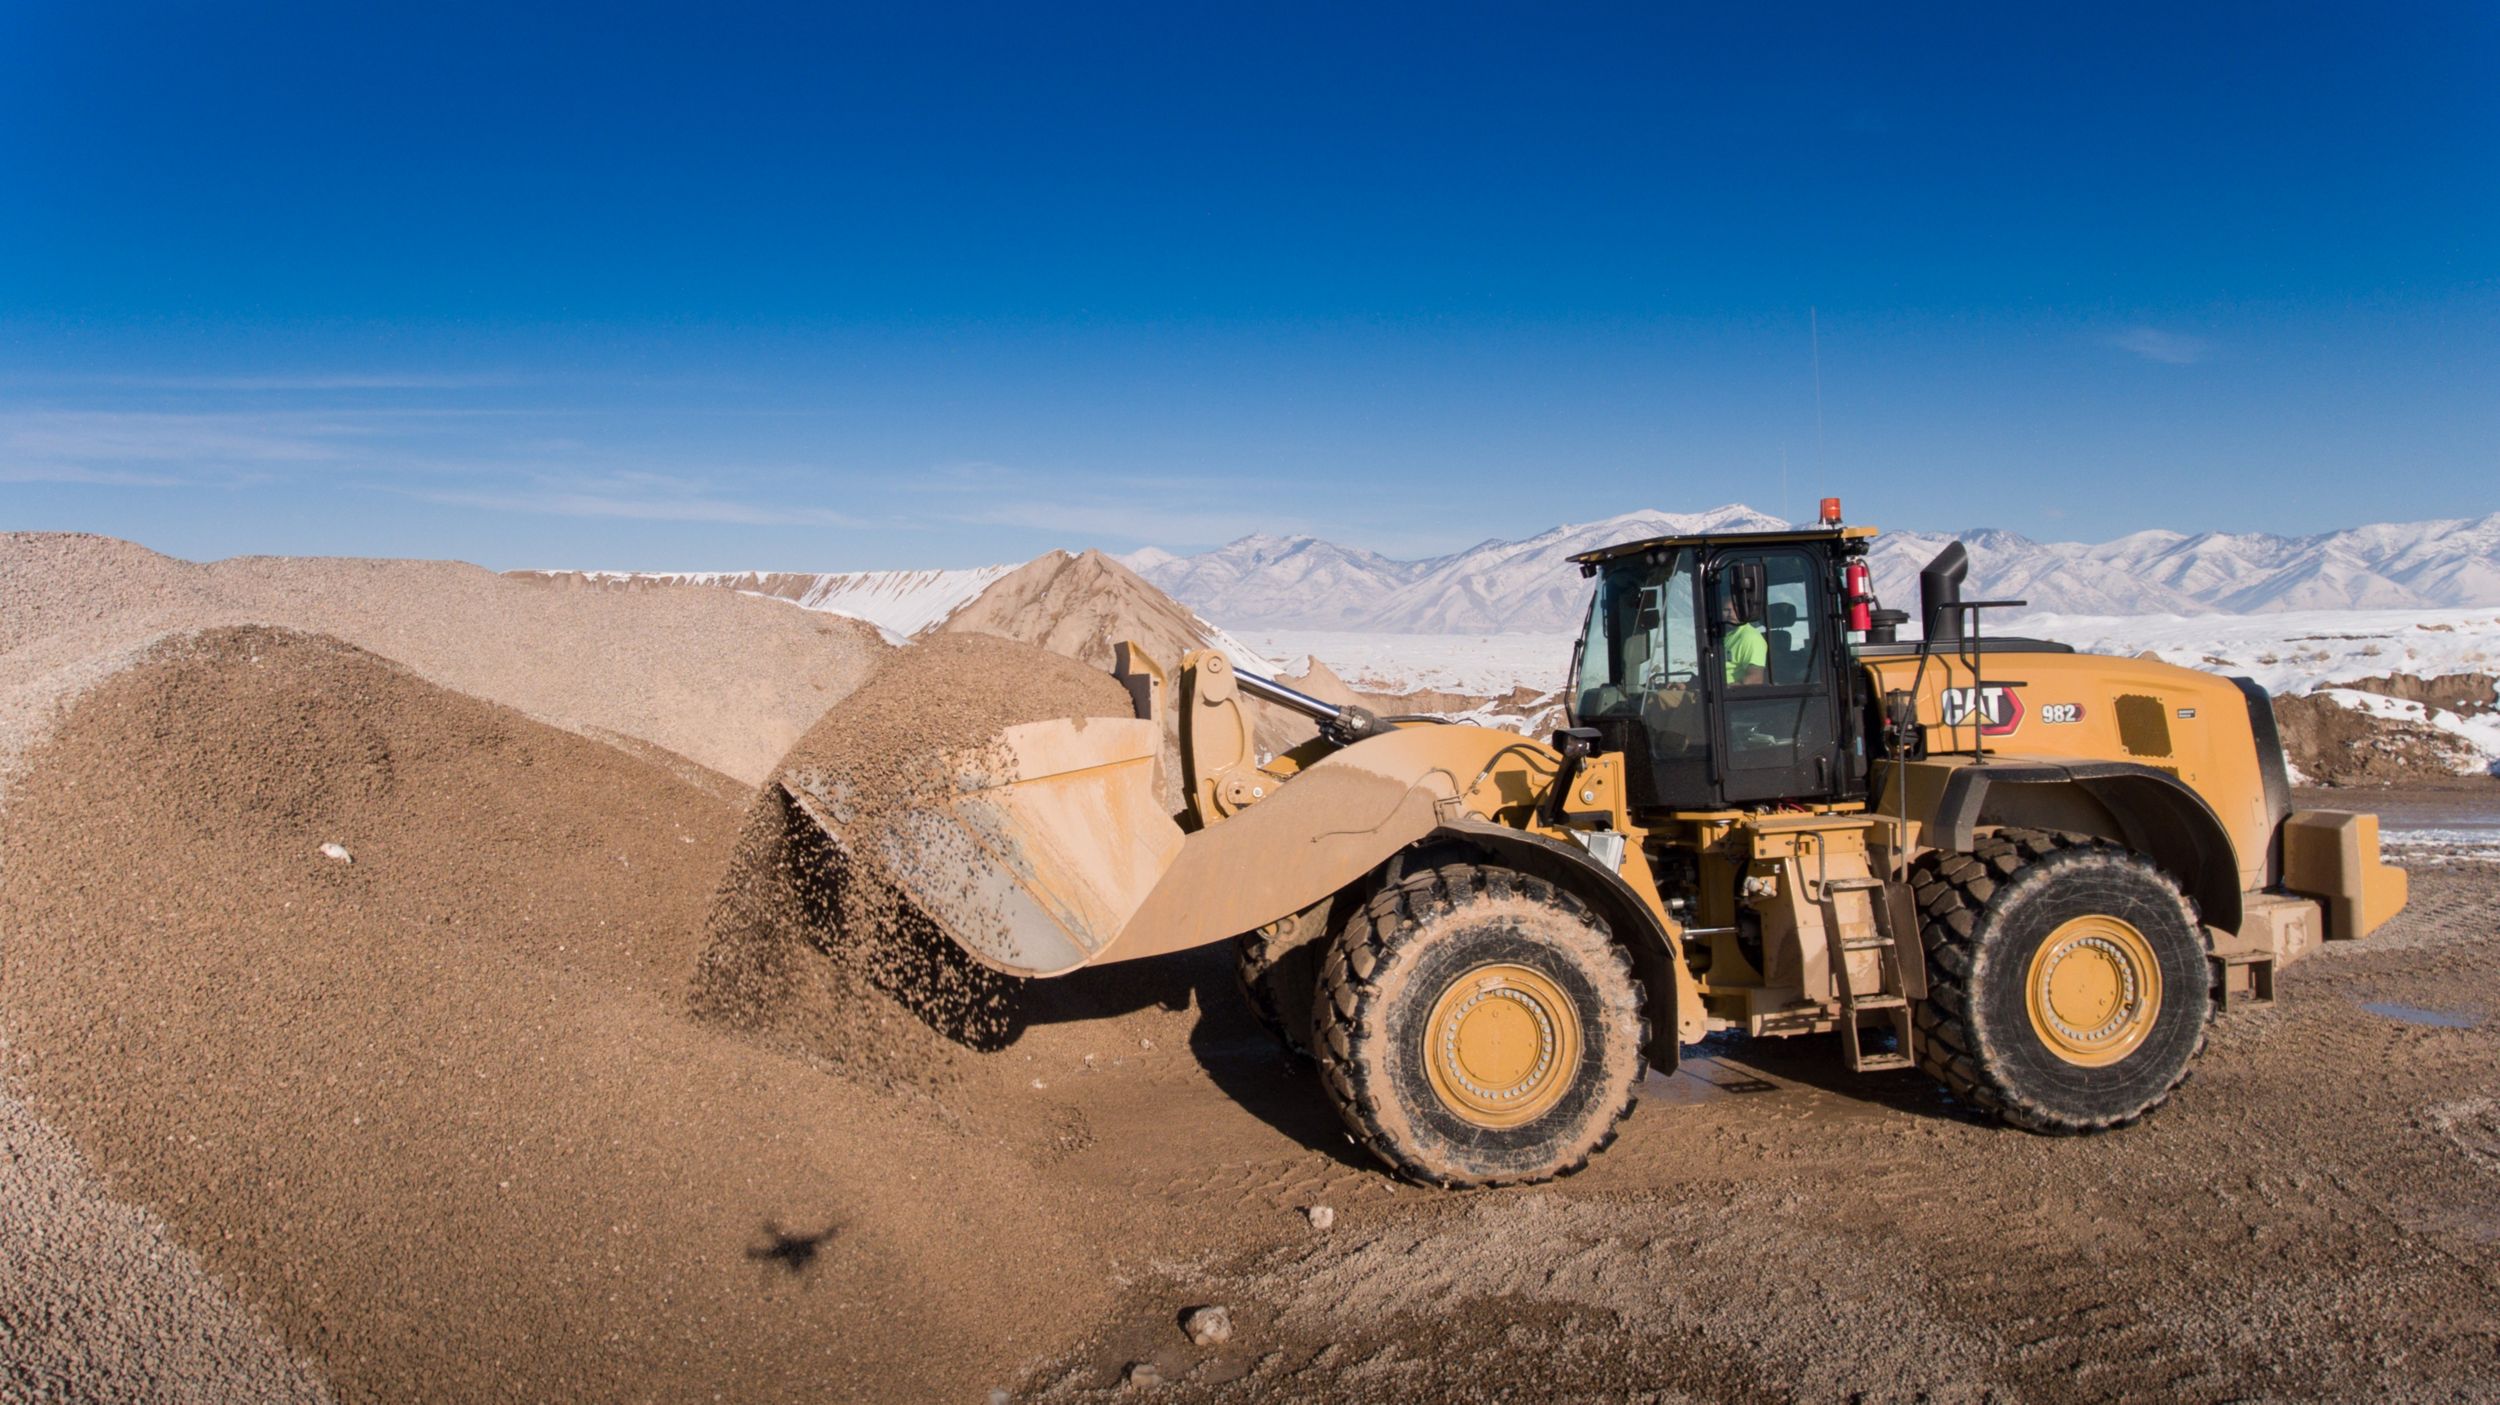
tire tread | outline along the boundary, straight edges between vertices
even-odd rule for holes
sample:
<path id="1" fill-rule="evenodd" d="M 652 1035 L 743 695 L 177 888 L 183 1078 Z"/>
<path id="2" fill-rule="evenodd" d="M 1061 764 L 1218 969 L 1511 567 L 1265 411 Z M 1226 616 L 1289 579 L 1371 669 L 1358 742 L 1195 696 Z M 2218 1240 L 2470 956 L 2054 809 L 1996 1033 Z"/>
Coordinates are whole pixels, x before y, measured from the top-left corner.
<path id="1" fill-rule="evenodd" d="M 1405 1179 L 1442 1188 L 1536 1184 L 1575 1173 L 1614 1142 L 1647 1067 L 1646 1055 L 1635 1054 L 1634 1076 L 1625 1083 L 1619 1102 L 1602 1117 L 1600 1130 L 1562 1165 L 1541 1174 L 1483 1179 L 1458 1177 L 1416 1160 L 1386 1126 L 1354 1067 L 1354 1031 L 1371 1017 L 1380 991 L 1371 981 L 1394 945 L 1428 922 L 1482 897 L 1517 897 L 1556 908 L 1576 922 L 1603 930 L 1603 925 L 1580 899 L 1538 878 L 1511 870 L 1466 863 L 1443 863 L 1381 888 L 1327 948 L 1320 965 L 1312 1044 L 1327 1091 L 1356 1143 Z M 1646 1010 L 1645 993 L 1620 946 L 1608 941 L 1605 949 L 1632 991 L 1634 1011 Z M 1646 1017 L 1635 1013 L 1638 1048 L 1645 1049 L 1650 1038 Z"/>
<path id="2" fill-rule="evenodd" d="M 1954 853 L 1923 859 L 1912 881 L 1920 913 L 1920 933 L 1928 964 L 1928 996 L 1914 1007 L 1920 1067 L 1968 1106 L 2020 1129 L 2050 1135 L 2076 1135 L 2131 1126 L 2163 1104 L 2185 1081 L 2206 1037 L 2201 1029 L 2195 1048 L 2177 1078 L 2141 1108 L 2124 1116 L 2083 1120 L 2054 1111 L 2024 1096 L 1977 1055 L 1978 1043 L 1969 1024 L 1973 992 L 1967 987 L 1976 962 L 1979 918 L 1998 888 L 2026 869 L 2062 851 L 2096 848 L 2123 856 L 2129 852 L 2098 838 L 2056 831 L 2006 828 L 1981 837 L 1969 854 Z M 2197 929 L 2192 902 L 2181 896 L 2193 932 Z"/>

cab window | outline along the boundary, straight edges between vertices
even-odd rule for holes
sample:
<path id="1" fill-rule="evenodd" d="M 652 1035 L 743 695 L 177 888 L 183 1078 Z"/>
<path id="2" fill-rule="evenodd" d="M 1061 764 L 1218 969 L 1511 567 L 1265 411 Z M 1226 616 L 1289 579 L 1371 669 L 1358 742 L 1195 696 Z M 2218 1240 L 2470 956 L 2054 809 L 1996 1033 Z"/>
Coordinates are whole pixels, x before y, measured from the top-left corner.
<path id="1" fill-rule="evenodd" d="M 1733 688 L 1809 686 L 1821 682 L 1822 672 L 1815 558 L 1806 552 L 1773 550 L 1723 560 L 1713 573 L 1712 601 L 1722 660 L 1723 682 Z"/>
<path id="2" fill-rule="evenodd" d="M 1678 550 L 1607 567 L 1600 574 L 1578 654 L 1572 714 L 1578 719 L 1640 716 L 1646 698 L 1669 686 L 1693 684 L 1701 675 L 1703 652 L 1695 605 L 1695 576 L 1689 552 Z"/>

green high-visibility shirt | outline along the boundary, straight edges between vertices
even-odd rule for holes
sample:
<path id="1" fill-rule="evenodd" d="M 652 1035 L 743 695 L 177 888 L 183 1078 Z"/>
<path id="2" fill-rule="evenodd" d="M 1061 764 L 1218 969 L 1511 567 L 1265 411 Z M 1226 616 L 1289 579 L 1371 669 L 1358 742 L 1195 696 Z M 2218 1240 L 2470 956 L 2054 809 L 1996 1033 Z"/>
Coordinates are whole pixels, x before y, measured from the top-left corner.
<path id="1" fill-rule="evenodd" d="M 1727 631 L 1723 641 L 1725 682 L 1738 683 L 1747 668 L 1761 668 L 1767 670 L 1768 652 L 1767 639 L 1762 630 L 1750 623 L 1740 623 Z"/>

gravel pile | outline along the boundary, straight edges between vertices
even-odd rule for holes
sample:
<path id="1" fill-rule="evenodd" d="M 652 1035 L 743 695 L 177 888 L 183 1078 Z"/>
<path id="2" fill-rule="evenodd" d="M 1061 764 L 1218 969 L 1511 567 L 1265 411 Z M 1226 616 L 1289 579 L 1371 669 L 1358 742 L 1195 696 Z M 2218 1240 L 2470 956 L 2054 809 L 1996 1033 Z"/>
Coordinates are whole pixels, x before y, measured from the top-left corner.
<path id="1" fill-rule="evenodd" d="M 15 1099 L 0 1095 L 0 1400 L 152 1402 L 210 1405 L 244 1401 L 283 1405 L 320 1405 L 330 1399 L 315 1371 L 289 1353 L 203 1269 L 154 1216 L 110 1197 L 89 1177 L 72 1144 Z"/>
<path id="2" fill-rule="evenodd" d="M 134 651 L 171 632 L 254 622 L 332 635 L 396 661 L 436 684 L 509 706 L 572 731 L 637 739 L 754 786 L 826 708 L 846 694 L 889 649 L 866 623 L 724 591 L 618 592 L 539 578 L 504 576 L 456 562 L 241 557 L 201 566 L 106 537 L 57 533 L 0 534 L 0 783 L 66 699 L 127 663 Z"/>
<path id="3" fill-rule="evenodd" d="M 26 762 L 0 840 L 1 985 L 14 1086 L 129 1201 L 147 1206 L 344 1398 L 976 1398 L 1106 1291 L 1088 1284 L 1065 1196 L 1003 1142 L 968 1138 L 875 1089 L 687 1016 L 685 992 L 741 822 L 738 808 L 632 756 L 452 691 L 335 640 L 244 627 L 175 640 L 94 688 Z M 279 1384 L 202 1393 L 260 1399 L 309 1390 L 265 1354 L 227 1364 Z M 215 1310 L 184 1329 L 223 1342 Z M 189 1317 L 186 1303 L 158 1302 L 155 1321 Z"/>

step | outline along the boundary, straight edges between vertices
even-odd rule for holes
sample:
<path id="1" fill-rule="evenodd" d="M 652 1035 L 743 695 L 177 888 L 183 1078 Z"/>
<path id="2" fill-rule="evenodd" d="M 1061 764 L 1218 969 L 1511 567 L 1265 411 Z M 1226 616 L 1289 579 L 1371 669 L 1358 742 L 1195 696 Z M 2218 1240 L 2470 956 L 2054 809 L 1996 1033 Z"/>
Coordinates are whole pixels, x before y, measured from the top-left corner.
<path id="1" fill-rule="evenodd" d="M 1909 1056 L 1898 1053 L 1872 1053 L 1861 1055 L 1853 1071 L 1863 1072 L 1889 1071 L 1915 1068 L 1915 1060 Z"/>
<path id="2" fill-rule="evenodd" d="M 1908 1004 L 1905 998 L 1896 994 L 1874 993 L 1859 995 L 1844 993 L 1842 1003 L 1845 1010 L 1861 1012 L 1875 1012 L 1906 1009 Z"/>

